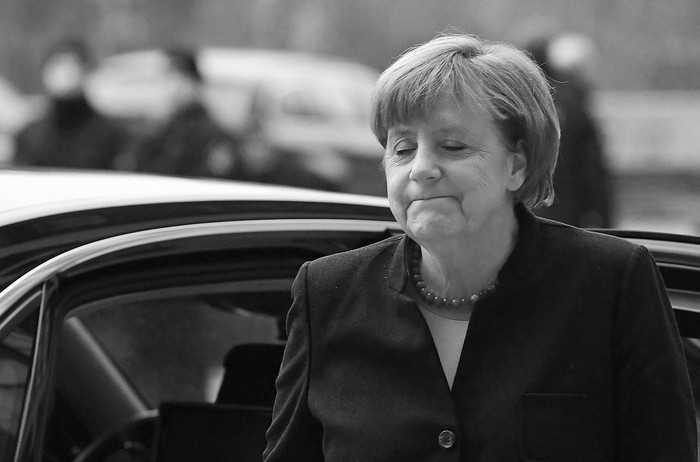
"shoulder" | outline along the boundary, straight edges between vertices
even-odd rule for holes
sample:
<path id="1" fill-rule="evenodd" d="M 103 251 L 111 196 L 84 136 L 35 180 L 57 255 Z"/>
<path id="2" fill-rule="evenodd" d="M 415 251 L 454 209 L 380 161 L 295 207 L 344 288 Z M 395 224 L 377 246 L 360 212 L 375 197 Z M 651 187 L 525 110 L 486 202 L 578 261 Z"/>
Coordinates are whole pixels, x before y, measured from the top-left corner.
<path id="1" fill-rule="evenodd" d="M 630 263 L 631 259 L 650 255 L 647 249 L 640 245 L 631 242 L 624 239 L 597 231 L 590 231 L 547 219 L 539 219 L 543 245 L 542 251 L 545 258 L 566 260 L 570 265 L 581 264 L 600 266 L 618 266 L 623 267 Z"/>
<path id="2" fill-rule="evenodd" d="M 661 290 L 659 271 L 652 255 L 646 247 L 623 239 L 600 232 L 589 231 L 543 219 L 540 223 L 541 236 L 538 257 L 532 266 L 533 275 L 540 284 L 540 290 L 577 300 L 587 300 L 588 312 L 593 313 L 602 311 L 607 313 L 609 307 L 617 306 L 621 300 L 627 300 L 644 287 L 649 288 L 653 293 L 649 299 L 658 299 L 658 294 Z M 575 308 L 579 302 L 575 302 L 570 306 Z"/>
<path id="3" fill-rule="evenodd" d="M 403 240 L 404 235 L 400 235 L 392 236 L 375 243 L 354 249 L 325 256 L 311 262 L 312 266 L 325 269 L 345 267 L 349 266 L 354 267 L 359 264 L 360 265 L 369 263 L 384 255 L 393 257 L 395 252 L 399 245 Z"/>
<path id="4" fill-rule="evenodd" d="M 307 297 L 309 305 L 333 307 L 329 312 L 341 313 L 354 307 L 376 305 L 378 298 L 392 292 L 388 289 L 396 290 L 403 278 L 403 251 L 405 239 L 401 234 L 363 247 L 330 255 L 305 263 L 300 270 L 292 289 L 295 298 L 301 296 Z M 357 300 L 367 300 L 356 304 L 347 304 L 349 300 Z"/>
<path id="5" fill-rule="evenodd" d="M 355 249 L 325 256 L 313 261 L 309 263 L 309 268 L 319 272 L 325 272 L 329 271 L 342 273 L 349 272 L 355 272 L 372 264 L 378 261 L 388 259 L 392 259 L 401 242 L 403 242 L 403 235 L 397 235 L 382 240 L 378 242 Z"/>

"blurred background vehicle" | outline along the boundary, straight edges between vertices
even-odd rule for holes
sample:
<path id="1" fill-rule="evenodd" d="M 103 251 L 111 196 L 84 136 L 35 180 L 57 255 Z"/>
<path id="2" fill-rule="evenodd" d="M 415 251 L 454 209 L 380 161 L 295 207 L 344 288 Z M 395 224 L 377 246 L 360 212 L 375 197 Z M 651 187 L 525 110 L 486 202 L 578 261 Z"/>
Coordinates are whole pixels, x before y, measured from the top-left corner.
<path id="1" fill-rule="evenodd" d="M 203 81 L 203 99 L 213 118 L 223 127 L 242 140 L 245 158 L 255 174 L 252 178 L 271 183 L 303 185 L 304 180 L 291 178 L 295 173 L 289 163 L 299 167 L 298 176 L 307 172 L 327 183 L 328 189 L 384 195 L 383 176 L 379 168 L 383 150 L 369 129 L 369 98 L 379 73 L 370 67 L 347 59 L 309 53 L 273 50 L 222 48 L 203 48 L 196 53 L 197 62 Z M 104 114 L 121 120 L 138 133 L 157 125 L 167 115 L 173 96 L 166 52 L 160 48 L 119 54 L 105 58 L 94 71 L 87 84 L 86 92 L 93 105 Z"/>

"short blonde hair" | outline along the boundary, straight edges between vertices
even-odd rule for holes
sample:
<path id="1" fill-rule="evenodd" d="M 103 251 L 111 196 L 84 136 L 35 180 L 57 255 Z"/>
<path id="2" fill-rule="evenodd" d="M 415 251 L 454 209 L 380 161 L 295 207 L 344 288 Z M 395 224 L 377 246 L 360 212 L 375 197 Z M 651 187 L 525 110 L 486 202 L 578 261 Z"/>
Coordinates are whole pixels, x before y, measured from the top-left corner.
<path id="1" fill-rule="evenodd" d="M 550 204 L 553 198 L 553 175 L 559 149 L 560 127 L 549 84 L 542 70 L 526 53 L 506 43 L 484 41 L 474 35 L 456 34 L 444 34 L 408 50 L 383 72 L 378 81 L 372 97 L 372 130 L 381 144 L 386 147 L 388 130 L 395 125 L 408 122 L 413 117 L 425 115 L 441 97 L 448 96 L 460 104 L 476 104 L 484 110 L 501 129 L 505 139 L 513 148 L 521 141 L 527 160 L 526 179 L 514 196 L 515 200 L 531 207 Z"/>

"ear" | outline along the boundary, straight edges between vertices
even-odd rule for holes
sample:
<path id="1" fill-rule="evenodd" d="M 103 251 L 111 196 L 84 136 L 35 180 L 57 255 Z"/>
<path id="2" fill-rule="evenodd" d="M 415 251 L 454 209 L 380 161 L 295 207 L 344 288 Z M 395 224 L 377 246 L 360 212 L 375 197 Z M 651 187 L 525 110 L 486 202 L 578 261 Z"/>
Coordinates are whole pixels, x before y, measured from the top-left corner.
<path id="1" fill-rule="evenodd" d="M 515 150 L 511 152 L 510 165 L 510 178 L 507 186 L 509 191 L 513 192 L 518 190 L 523 184 L 526 178 L 527 162 L 527 158 L 525 154 L 525 148 L 524 141 L 521 139 L 517 141 Z"/>

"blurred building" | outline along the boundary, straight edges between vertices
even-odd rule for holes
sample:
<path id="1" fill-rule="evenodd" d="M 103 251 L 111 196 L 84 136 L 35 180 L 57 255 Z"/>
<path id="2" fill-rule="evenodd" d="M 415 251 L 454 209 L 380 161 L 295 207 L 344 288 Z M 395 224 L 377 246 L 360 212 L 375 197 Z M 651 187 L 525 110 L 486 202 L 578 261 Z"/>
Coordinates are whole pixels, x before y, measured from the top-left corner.
<path id="1" fill-rule="evenodd" d="M 139 49 L 184 44 L 196 46 L 272 48 L 341 55 L 382 70 L 404 49 L 450 28 L 480 35 L 486 38 L 516 42 L 524 24 L 583 33 L 595 39 L 599 51 L 593 99 L 591 104 L 604 132 L 611 168 L 620 181 L 635 181 L 650 174 L 677 176 L 679 171 L 690 181 L 676 184 L 695 184 L 700 176 L 700 155 L 691 139 L 700 125 L 700 12 L 698 0 L 638 0 L 631 2 L 557 0 L 522 2 L 515 0 L 443 0 L 437 3 L 418 0 L 3 0 L 0 4 L 0 73 L 26 94 L 39 92 L 38 71 L 43 50 L 68 32 L 84 34 L 101 57 Z M 638 211 L 627 198 L 636 196 L 622 192 L 621 217 L 640 214 L 656 216 L 693 196 L 698 188 L 657 195 L 666 198 L 651 210 Z"/>
<path id="2" fill-rule="evenodd" d="M 83 33 L 90 38 L 92 46 L 106 55 L 141 48 L 181 43 L 216 46 L 244 46 L 293 49 L 342 55 L 381 68 L 406 47 L 451 27 L 495 39 L 514 39 L 513 32 L 524 20 L 553 19 L 562 29 L 582 32 L 596 38 L 601 51 L 597 86 L 605 90 L 700 89 L 700 29 L 696 26 L 700 13 L 700 3 L 695 0 L 638 0 L 634 2 L 543 0 L 535 4 L 513 0 L 495 0 L 488 2 L 445 0 L 435 4 L 421 0 L 356 0 L 352 2 L 332 0 L 3 0 L 0 10 L 0 71 L 28 92 L 40 88 L 35 78 L 41 50 L 70 31 Z"/>

